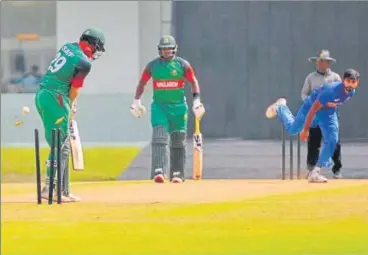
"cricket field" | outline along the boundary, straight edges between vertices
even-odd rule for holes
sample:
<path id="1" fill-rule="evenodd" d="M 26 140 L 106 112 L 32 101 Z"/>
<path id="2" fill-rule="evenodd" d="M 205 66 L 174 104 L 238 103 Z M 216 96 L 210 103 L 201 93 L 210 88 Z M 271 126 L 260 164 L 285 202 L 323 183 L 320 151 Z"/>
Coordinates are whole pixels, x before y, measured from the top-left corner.
<path id="1" fill-rule="evenodd" d="M 357 255 L 368 254 L 368 180 L 332 180 L 326 184 L 308 184 L 306 180 L 203 180 L 198 182 L 188 181 L 183 184 L 156 184 L 149 182 L 105 182 L 73 183 L 72 188 L 74 194 L 83 198 L 82 202 L 58 205 L 36 204 L 36 184 L 8 183 L 2 184 L 2 255 L 117 255 L 125 254 L 138 255 L 208 255 Z"/>

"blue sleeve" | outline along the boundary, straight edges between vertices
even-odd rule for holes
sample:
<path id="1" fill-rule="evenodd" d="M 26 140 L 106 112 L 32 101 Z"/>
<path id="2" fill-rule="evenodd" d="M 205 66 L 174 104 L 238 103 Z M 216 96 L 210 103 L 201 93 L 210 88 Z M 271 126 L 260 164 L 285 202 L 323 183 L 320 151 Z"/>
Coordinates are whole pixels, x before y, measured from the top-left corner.
<path id="1" fill-rule="evenodd" d="M 318 101 L 323 105 L 321 106 L 326 106 L 328 102 L 331 102 L 333 100 L 334 96 L 334 92 L 333 90 L 325 89 L 323 90 L 321 90 L 318 96 L 316 101 Z"/>

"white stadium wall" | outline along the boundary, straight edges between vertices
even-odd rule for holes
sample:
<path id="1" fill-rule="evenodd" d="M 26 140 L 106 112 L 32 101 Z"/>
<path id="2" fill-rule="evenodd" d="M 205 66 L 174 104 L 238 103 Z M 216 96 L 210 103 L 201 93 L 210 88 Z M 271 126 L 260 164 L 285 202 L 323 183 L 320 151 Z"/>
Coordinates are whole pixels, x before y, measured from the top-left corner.
<path id="1" fill-rule="evenodd" d="M 132 92 L 139 76 L 139 4 L 135 2 L 102 1 L 90 2 L 79 1 L 75 2 L 70 1 L 66 2 L 58 2 L 57 7 L 58 12 L 57 21 L 57 43 L 58 47 L 62 46 L 64 43 L 76 40 L 86 28 L 95 26 L 100 28 L 104 31 L 106 39 L 106 52 L 103 57 L 93 63 L 92 70 L 86 81 L 86 85 L 83 89 L 83 93 L 94 94 L 102 93 L 109 94 Z"/>
<path id="2" fill-rule="evenodd" d="M 56 47 L 60 47 L 65 42 L 78 40 L 81 33 L 87 28 L 93 26 L 98 26 L 105 32 L 107 52 L 93 64 L 91 72 L 87 79 L 78 102 L 77 120 L 80 127 L 81 136 L 85 144 L 132 144 L 149 142 L 150 137 L 150 118 L 149 114 L 141 120 L 136 120 L 129 114 L 129 106 L 133 98 L 135 88 L 141 72 L 148 61 L 157 56 L 157 44 L 161 34 L 170 33 L 171 3 L 158 1 L 148 2 L 129 1 L 131 2 L 103 1 L 95 2 L 89 1 L 57 2 Z M 6 145 L 31 144 L 33 140 L 33 129 L 42 127 L 33 102 L 34 94 L 1 94 L 1 144 Z M 19 119 L 20 108 L 25 105 L 30 106 L 31 114 L 24 119 L 24 125 L 14 127 L 15 120 Z M 143 100 L 148 109 L 153 89 L 148 88 Z"/>

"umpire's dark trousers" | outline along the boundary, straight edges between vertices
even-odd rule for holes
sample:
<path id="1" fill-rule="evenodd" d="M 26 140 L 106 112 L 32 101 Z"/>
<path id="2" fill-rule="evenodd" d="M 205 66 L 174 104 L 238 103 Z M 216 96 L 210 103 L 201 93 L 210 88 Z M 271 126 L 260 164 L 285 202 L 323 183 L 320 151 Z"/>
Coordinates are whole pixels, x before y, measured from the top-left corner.
<path id="1" fill-rule="evenodd" d="M 322 139 L 322 133 L 320 127 L 318 126 L 319 127 L 314 127 L 309 129 L 308 146 L 307 161 L 308 169 L 311 171 L 316 164 L 318 160 Z M 340 141 L 337 142 L 334 153 L 332 157 L 334 164 L 332 170 L 334 173 L 339 172 L 342 166 L 341 161 L 341 148 Z"/>

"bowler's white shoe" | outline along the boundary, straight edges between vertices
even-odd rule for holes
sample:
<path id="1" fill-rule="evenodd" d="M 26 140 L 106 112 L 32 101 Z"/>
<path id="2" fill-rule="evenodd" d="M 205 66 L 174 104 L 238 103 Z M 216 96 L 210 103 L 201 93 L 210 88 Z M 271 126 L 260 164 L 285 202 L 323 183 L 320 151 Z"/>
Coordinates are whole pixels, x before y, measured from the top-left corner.
<path id="1" fill-rule="evenodd" d="M 276 115 L 276 110 L 279 105 L 286 105 L 287 102 L 285 98 L 279 98 L 276 102 L 270 105 L 266 110 L 265 114 L 268 119 L 271 119 L 275 117 Z"/>
<path id="2" fill-rule="evenodd" d="M 320 173 L 320 169 L 319 167 L 315 167 L 310 173 L 308 177 L 308 181 L 311 183 L 327 183 L 328 181 L 328 179 L 322 175 Z"/>

